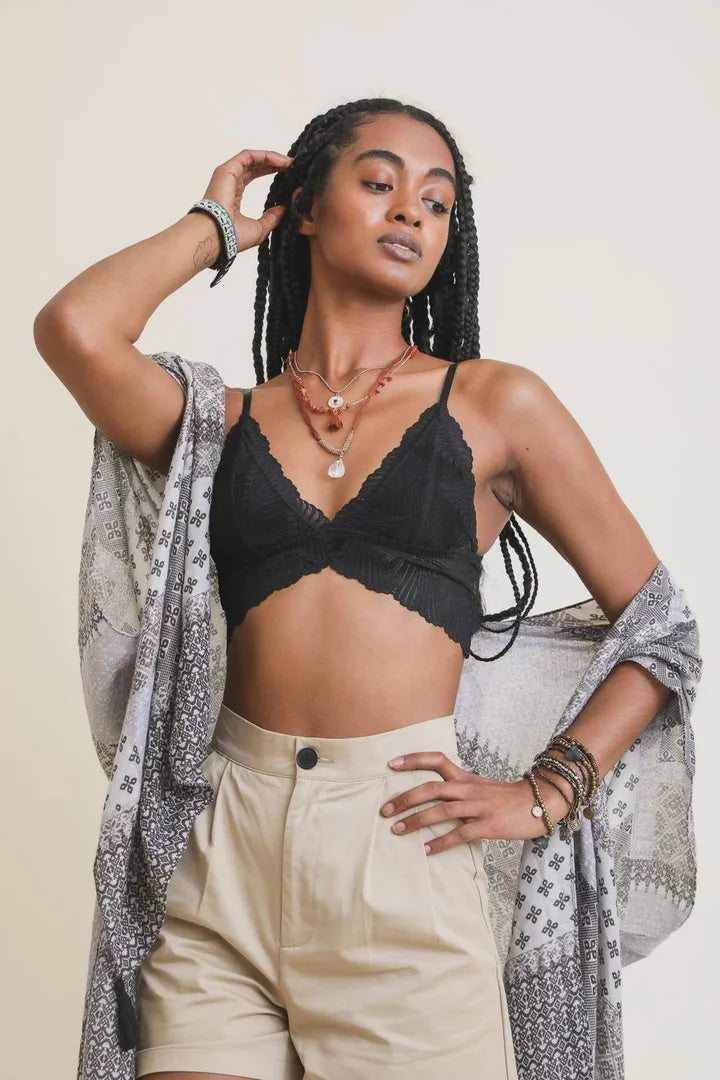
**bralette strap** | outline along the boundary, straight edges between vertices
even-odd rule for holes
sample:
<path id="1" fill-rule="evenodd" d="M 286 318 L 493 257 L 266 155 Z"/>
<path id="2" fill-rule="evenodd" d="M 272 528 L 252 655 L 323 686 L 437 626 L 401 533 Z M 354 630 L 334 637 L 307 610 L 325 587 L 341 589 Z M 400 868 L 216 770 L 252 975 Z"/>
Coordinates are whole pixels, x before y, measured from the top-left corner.
<path id="1" fill-rule="evenodd" d="M 447 404 L 448 395 L 450 390 L 457 366 L 457 362 L 453 362 L 448 367 L 445 378 L 443 383 L 440 401 L 443 404 Z"/>

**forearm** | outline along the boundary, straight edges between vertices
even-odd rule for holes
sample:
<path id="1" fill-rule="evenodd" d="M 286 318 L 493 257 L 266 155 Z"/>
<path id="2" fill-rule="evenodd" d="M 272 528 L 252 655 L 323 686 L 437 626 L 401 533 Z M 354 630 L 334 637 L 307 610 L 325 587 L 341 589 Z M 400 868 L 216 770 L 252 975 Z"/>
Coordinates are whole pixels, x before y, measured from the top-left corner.
<path id="1" fill-rule="evenodd" d="M 596 689 L 585 706 L 564 733 L 585 745 L 595 758 L 601 780 L 606 776 L 626 751 L 641 734 L 673 692 L 657 680 L 646 669 L 629 660 L 616 665 Z M 568 812 L 568 805 L 564 798 L 552 785 L 535 774 L 551 820 L 554 824 Z M 572 798 L 571 785 L 567 780 L 548 770 L 554 781 Z M 579 767 L 566 759 L 562 753 L 552 751 L 580 774 Z"/>
<path id="2" fill-rule="evenodd" d="M 86 344 L 96 344 L 108 338 L 126 338 L 133 344 L 140 336 L 151 315 L 166 298 L 218 258 L 221 244 L 217 225 L 207 213 L 192 213 L 184 216 L 167 228 L 95 263 L 64 286 L 44 307 L 37 317 L 61 317 Z"/>

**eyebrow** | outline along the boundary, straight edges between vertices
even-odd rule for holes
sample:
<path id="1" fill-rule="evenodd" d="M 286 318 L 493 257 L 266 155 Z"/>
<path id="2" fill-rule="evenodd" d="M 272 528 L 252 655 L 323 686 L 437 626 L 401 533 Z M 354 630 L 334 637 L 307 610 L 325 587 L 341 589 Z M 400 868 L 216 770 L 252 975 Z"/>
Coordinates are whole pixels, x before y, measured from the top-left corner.
<path id="1" fill-rule="evenodd" d="M 404 168 L 405 164 L 404 159 L 394 152 L 386 149 L 369 149 L 358 154 L 354 159 L 355 164 L 367 158 L 381 158 L 400 168 Z M 456 181 L 452 174 L 446 169 L 439 167 L 435 167 L 427 170 L 425 177 L 437 177 L 447 179 L 451 184 L 455 193 L 457 193 Z"/>

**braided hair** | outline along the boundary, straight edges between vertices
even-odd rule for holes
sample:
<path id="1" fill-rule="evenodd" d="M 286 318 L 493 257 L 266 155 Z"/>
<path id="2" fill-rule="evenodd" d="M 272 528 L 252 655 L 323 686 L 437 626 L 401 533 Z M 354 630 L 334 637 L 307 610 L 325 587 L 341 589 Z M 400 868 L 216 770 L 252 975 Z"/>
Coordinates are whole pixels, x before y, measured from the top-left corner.
<path id="1" fill-rule="evenodd" d="M 341 151 L 353 145 L 360 125 L 382 114 L 401 114 L 427 124 L 440 134 L 452 153 L 458 188 L 450 217 L 448 243 L 428 285 L 405 302 L 400 332 L 408 344 L 416 344 L 421 352 L 454 362 L 479 356 L 478 295 L 479 279 L 477 238 L 470 187 L 474 181 L 451 134 L 442 122 L 421 108 L 390 98 L 372 97 L 341 104 L 310 120 L 287 152 L 294 162 L 273 177 L 263 210 L 282 203 L 286 208 L 278 224 L 258 247 L 258 270 L 254 308 L 255 320 L 252 346 L 255 376 L 258 384 L 283 372 L 285 357 L 300 339 L 310 287 L 311 268 L 308 238 L 300 232 L 300 226 L 316 198 L 324 194 L 335 162 Z M 488 616 L 483 612 L 479 625 L 496 634 L 508 629 L 485 626 L 515 615 L 511 638 L 499 653 L 486 658 L 469 650 L 474 658 L 485 661 L 497 660 L 513 645 L 522 619 L 533 606 L 537 592 L 537 572 L 529 545 L 513 514 L 498 536 L 504 563 L 513 588 L 514 606 Z M 515 579 L 509 548 L 517 553 L 523 568 L 523 590 L 521 595 Z M 264 325 L 267 362 L 264 368 L 261 349 Z M 303 189 L 293 202 L 292 193 L 298 186 Z"/>

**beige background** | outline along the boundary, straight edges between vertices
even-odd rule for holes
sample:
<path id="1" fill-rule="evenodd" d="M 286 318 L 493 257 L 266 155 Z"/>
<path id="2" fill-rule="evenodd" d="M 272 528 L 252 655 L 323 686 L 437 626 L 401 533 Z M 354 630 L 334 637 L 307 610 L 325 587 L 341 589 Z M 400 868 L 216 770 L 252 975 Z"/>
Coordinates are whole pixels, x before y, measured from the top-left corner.
<path id="1" fill-rule="evenodd" d="M 624 498 L 689 598 L 701 624 L 705 674 L 694 719 L 698 756 L 695 808 L 700 865 L 697 905 L 688 923 L 650 957 L 624 973 L 628 1079 L 681 1080 L 707 1075 L 717 1042 L 717 781 L 712 767 L 717 755 L 717 471 L 718 121 L 719 4 L 697 0 L 651 3 L 646 0 L 484 2 L 417 0 L 412 3 L 215 3 L 203 11 L 198 3 L 4 3 L 0 9 L 3 150 L 3 258 L 2 558 L 5 569 L 3 636 L 3 948 L 1 1073 L 29 1080 L 74 1076 L 92 911 L 92 863 L 105 787 L 91 744 L 81 693 L 76 639 L 78 554 L 91 464 L 92 425 L 34 349 L 31 321 L 47 299 L 90 263 L 170 225 L 202 195 L 215 165 L 246 146 L 286 150 L 309 118 L 342 101 L 378 94 L 405 99 L 438 114 L 455 134 L 472 174 L 479 236 L 481 353 L 540 371 L 585 429 Z M 250 350 L 256 255 L 243 253 L 217 290 L 206 271 L 161 305 L 137 344 L 145 352 L 168 349 L 215 364 L 235 387 L 253 380 Z M 588 596 L 571 567 L 526 525 L 541 579 L 536 612 Z M 510 600 L 497 546 L 488 558 L 492 604 Z M 251 186 L 245 205 L 260 214 L 268 177 Z"/>

